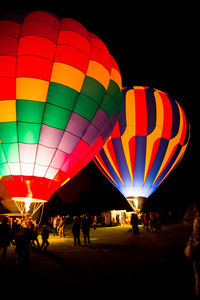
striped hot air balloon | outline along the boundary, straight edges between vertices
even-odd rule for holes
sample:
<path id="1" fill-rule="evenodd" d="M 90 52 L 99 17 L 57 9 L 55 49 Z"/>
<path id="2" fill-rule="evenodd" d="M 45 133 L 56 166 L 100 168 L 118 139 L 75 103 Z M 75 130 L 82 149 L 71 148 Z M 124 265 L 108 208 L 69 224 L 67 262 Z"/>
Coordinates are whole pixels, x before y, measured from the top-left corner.
<path id="1" fill-rule="evenodd" d="M 63 184 L 79 172 L 94 156 L 100 149 L 112 131 L 121 111 L 123 99 L 120 71 L 114 59 L 103 42 L 95 35 L 89 32 L 79 23 L 73 19 L 65 18 L 60 19 L 52 13 L 41 11 L 34 11 L 23 16 L 19 14 L 12 14 L 12 17 L 5 17 L 0 22 L 0 172 L 1 180 L 7 188 L 11 197 L 18 199 L 26 197 L 47 200 Z"/>
<path id="2" fill-rule="evenodd" d="M 120 118 L 113 131 L 103 148 L 95 158 L 95 162 L 103 173 L 112 183 L 127 199 L 131 204 L 135 197 L 148 198 L 158 187 L 174 168 L 183 156 L 189 140 L 189 126 L 183 110 L 179 104 L 169 95 L 158 90 L 147 87 L 140 87 L 136 86 L 123 89 L 124 97 L 124 106 Z"/>

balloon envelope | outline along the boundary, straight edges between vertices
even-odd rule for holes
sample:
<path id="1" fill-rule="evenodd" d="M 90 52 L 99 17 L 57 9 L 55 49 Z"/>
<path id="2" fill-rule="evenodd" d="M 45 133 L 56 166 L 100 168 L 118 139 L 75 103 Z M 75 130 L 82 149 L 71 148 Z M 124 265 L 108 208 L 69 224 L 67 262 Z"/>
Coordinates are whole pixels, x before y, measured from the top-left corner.
<path id="1" fill-rule="evenodd" d="M 124 106 L 120 118 L 113 131 L 103 148 L 95 158 L 95 162 L 104 174 L 128 200 L 136 197 L 149 197 L 156 189 L 181 159 L 187 146 L 189 138 L 189 127 L 183 110 L 179 104 L 169 95 L 158 90 L 146 87 L 132 87 L 123 89 L 124 97 Z"/>
<path id="2" fill-rule="evenodd" d="M 0 155 L 0 172 L 1 180 L 7 188 L 11 197 L 28 197 L 39 199 L 48 200 L 55 190 L 79 172 L 94 156 L 100 149 L 112 131 L 120 113 L 123 99 L 121 88 L 121 77 L 119 69 L 114 59 L 110 54 L 104 43 L 95 35 L 89 32 L 75 20 L 66 18 L 60 19 L 51 13 L 40 11 L 35 11 L 24 15 L 14 14 L 10 17 L 3 18 L 0 22 Z"/>

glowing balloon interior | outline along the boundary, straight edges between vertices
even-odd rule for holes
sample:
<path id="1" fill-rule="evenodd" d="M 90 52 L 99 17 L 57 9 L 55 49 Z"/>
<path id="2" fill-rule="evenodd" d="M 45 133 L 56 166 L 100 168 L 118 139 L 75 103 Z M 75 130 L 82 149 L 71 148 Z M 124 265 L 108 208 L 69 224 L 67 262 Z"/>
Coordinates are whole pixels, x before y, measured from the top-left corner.
<path id="1" fill-rule="evenodd" d="M 189 127 L 183 109 L 172 97 L 165 93 L 148 87 L 132 87 L 123 89 L 124 95 L 124 106 L 120 118 L 113 131 L 100 153 L 96 156 L 95 161 L 98 166 L 103 173 L 126 198 L 143 197 L 147 198 L 151 195 L 174 168 L 183 156 L 189 140 Z"/>
<path id="2" fill-rule="evenodd" d="M 28 14 L 24 17 L 17 15 L 0 20 L 0 173 L 1 179 L 7 188 L 11 197 L 18 198 L 30 198 L 48 200 L 57 189 L 80 171 L 94 156 L 101 148 L 112 131 L 121 111 L 123 99 L 121 77 L 119 69 L 114 59 L 110 54 L 104 43 L 95 35 L 89 32 L 80 24 L 74 20 L 66 18 L 60 19 L 51 13 L 40 11 L 36 11 Z"/>

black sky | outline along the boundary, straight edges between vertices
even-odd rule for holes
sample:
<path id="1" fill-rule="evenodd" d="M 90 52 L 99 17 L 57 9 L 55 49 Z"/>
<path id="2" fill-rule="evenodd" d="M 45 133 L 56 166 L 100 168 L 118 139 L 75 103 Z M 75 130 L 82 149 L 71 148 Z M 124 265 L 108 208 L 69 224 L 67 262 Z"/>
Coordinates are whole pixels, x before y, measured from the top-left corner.
<path id="1" fill-rule="evenodd" d="M 189 6 L 187 2 L 176 3 L 152 1 L 145 2 L 116 1 L 84 2 L 54 1 L 54 4 L 45 4 L 41 1 L 38 3 L 22 5 L 18 2 L 11 7 L 1 6 L 1 14 L 12 9 L 23 9 L 28 11 L 40 9 L 48 10 L 62 17 L 71 17 L 78 21 L 89 31 L 94 33 L 102 39 L 117 62 L 122 75 L 123 86 L 143 85 L 158 89 L 168 93 L 176 99 L 184 110 L 191 125 L 191 138 L 184 157 L 178 166 L 150 198 L 153 206 L 157 205 L 161 207 L 179 209 L 179 207 L 185 207 L 196 198 L 198 198 L 198 173 L 200 164 L 198 155 L 199 117 L 199 45 L 198 41 L 199 31 L 197 14 L 198 8 Z M 63 188 L 57 194 L 68 203 L 75 203 L 84 209 L 95 208 L 103 209 L 110 208 L 127 208 L 126 202 L 119 192 L 108 182 L 92 162 Z M 56 195 L 53 202 L 61 203 Z"/>

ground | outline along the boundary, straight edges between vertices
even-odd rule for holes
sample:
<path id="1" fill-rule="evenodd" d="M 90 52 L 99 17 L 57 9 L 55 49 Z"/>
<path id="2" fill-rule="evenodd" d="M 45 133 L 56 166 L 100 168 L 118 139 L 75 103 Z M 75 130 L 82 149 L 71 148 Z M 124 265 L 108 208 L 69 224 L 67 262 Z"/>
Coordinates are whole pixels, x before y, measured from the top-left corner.
<path id="1" fill-rule="evenodd" d="M 112 297 L 117 297 L 121 291 L 124 296 L 128 296 L 132 293 L 140 297 L 153 295 L 160 298 L 161 295 L 173 296 L 173 298 L 179 298 L 189 296 L 194 296 L 194 282 L 192 264 L 184 255 L 184 248 L 191 233 L 191 225 L 180 223 L 177 224 L 163 225 L 160 233 L 150 232 L 144 229 L 140 225 L 140 233 L 134 236 L 129 225 L 110 227 L 99 227 L 95 230 L 91 227 L 91 245 L 84 246 L 83 241 L 83 237 L 81 236 L 82 246 L 74 246 L 70 225 L 66 229 L 66 238 L 61 238 L 50 234 L 48 252 L 39 252 L 36 248 L 31 250 L 30 255 L 30 265 L 29 269 L 21 269 L 17 262 L 14 245 L 9 247 L 5 268 L 1 270 L 1 287 L 7 291 L 8 295 L 22 293 L 36 296 L 40 295 L 51 296 L 55 294 L 58 296 L 65 295 L 72 291 L 75 295 L 78 293 L 87 294 L 89 298 L 93 296 L 104 296 L 107 291 L 112 291 Z"/>

